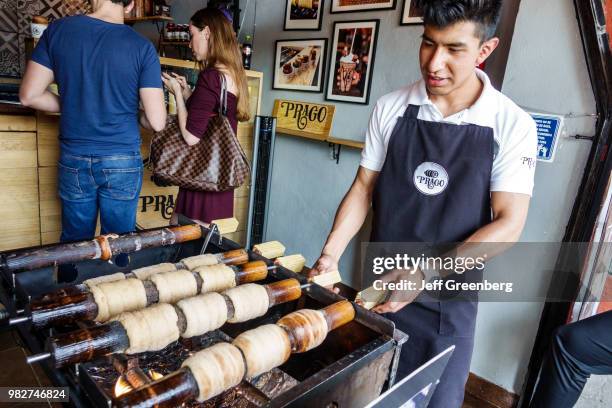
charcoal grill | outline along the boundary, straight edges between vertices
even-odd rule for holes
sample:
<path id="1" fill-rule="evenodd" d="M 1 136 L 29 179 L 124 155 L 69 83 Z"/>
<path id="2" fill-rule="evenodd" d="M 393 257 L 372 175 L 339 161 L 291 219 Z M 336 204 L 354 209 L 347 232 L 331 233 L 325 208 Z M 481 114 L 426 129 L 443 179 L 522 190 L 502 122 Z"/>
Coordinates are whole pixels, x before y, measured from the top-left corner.
<path id="1" fill-rule="evenodd" d="M 374 399 L 385 389 L 393 385 L 400 351 L 408 336 L 396 329 L 391 321 L 357 306 L 355 320 L 331 332 L 323 344 L 309 352 L 293 355 L 285 364 L 248 382 L 244 381 L 238 386 L 202 404 L 193 403 L 188 406 L 256 407 L 260 406 L 281 407 L 361 407 Z M 58 369 L 48 361 L 38 362 L 55 385 L 70 387 L 70 405 L 78 407 L 111 407 L 115 383 L 130 366 L 141 376 L 152 370 L 164 375 L 176 370 L 189 354 L 220 341 L 229 341 L 243 331 L 268 323 L 273 323 L 284 315 L 301 308 L 319 309 L 343 298 L 317 285 L 311 285 L 304 290 L 301 299 L 272 307 L 264 317 L 238 324 L 226 324 L 220 329 L 202 336 L 177 342 L 158 352 L 137 354 L 133 356 L 115 355 Z M 165 262 L 177 262 L 183 258 L 200 254 L 207 234 L 211 231 L 203 227 L 202 239 L 156 248 L 144 249 L 129 255 L 129 264 L 120 267 L 111 262 L 91 260 L 75 263 L 77 277 L 74 282 L 61 284 L 56 282 L 57 267 L 46 267 L 25 272 L 13 273 L 3 269 L 0 291 L 0 300 L 12 315 L 26 307 L 31 299 L 98 275 L 129 271 L 133 269 Z M 76 322 L 69 326 L 58 328 L 34 329 L 28 324 L 16 326 L 18 331 L 30 353 L 41 353 L 48 336 L 94 324 L 90 322 Z M 213 232 L 206 248 L 207 253 L 224 252 L 240 248 L 238 244 Z M 306 278 L 280 266 L 269 273 L 266 283 L 293 277 L 306 285 Z M 262 260 L 271 266 L 273 262 L 249 250 L 250 260 Z M 188 224 L 191 220 L 181 219 L 181 223 Z"/>

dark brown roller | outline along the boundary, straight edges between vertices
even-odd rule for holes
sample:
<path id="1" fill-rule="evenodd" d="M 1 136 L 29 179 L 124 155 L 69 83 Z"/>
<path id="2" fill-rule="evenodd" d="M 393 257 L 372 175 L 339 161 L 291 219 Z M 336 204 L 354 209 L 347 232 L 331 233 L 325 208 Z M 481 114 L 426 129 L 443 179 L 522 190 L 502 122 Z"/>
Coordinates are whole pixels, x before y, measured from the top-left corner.
<path id="1" fill-rule="evenodd" d="M 239 250 L 234 250 L 223 253 L 222 258 L 222 263 L 230 265 L 239 265 L 247 263 L 249 260 L 248 252 L 243 249 L 237 249 Z"/>
<path id="2" fill-rule="evenodd" d="M 162 378 L 119 397 L 113 403 L 113 407 L 123 407 L 140 408 L 149 407 L 172 408 L 180 406 L 184 401 L 193 400 L 198 397 L 198 387 L 195 379 L 188 368 L 183 368 Z"/>
<path id="3" fill-rule="evenodd" d="M 71 263 L 91 259 L 108 259 L 114 254 L 135 252 L 147 248 L 169 245 L 199 239 L 202 234 L 200 226 L 196 224 L 185 226 L 163 228 L 137 233 L 131 233 L 123 235 L 109 235 L 97 237 L 92 240 L 52 245 L 42 248 L 4 254 L 4 268 L 11 272 L 17 272 L 45 267 L 57 264 Z"/>
<path id="4" fill-rule="evenodd" d="M 267 291 L 270 301 L 269 307 L 279 304 L 295 300 L 301 297 L 301 290 L 300 283 L 297 279 L 291 278 L 269 284 L 264 285 Z"/>
<path id="5" fill-rule="evenodd" d="M 50 353 L 56 367 L 62 367 L 66 365 L 82 362 L 89 361 L 104 355 L 118 352 L 122 352 L 129 347 L 129 340 L 123 326 L 116 320 L 111 323 L 86 329 L 82 329 L 48 338 L 45 349 Z"/>
<path id="6" fill-rule="evenodd" d="M 355 316 L 355 310 L 352 304 L 348 300 L 344 300 L 332 304 L 322 309 L 321 309 L 324 314 L 330 331 L 335 329 L 353 320 Z"/>
<path id="7" fill-rule="evenodd" d="M 263 261 L 253 261 L 242 265 L 236 269 L 236 281 L 237 285 L 259 281 L 264 279 L 267 277 L 268 271 L 266 263 Z"/>
<path id="8" fill-rule="evenodd" d="M 95 302 L 92 294 L 77 287 L 69 287 L 59 291 L 46 295 L 39 299 L 33 300 L 27 308 L 27 312 L 31 317 L 31 321 L 34 327 L 41 328 L 53 324 L 68 324 L 78 320 L 92 320 L 97 316 L 98 308 Z"/>

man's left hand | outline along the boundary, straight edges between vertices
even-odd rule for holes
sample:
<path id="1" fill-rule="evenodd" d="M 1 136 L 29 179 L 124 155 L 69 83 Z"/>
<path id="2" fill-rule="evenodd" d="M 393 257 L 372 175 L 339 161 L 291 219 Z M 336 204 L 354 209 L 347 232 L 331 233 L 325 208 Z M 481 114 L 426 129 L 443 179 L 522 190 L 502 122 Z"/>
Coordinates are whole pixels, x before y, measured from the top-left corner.
<path id="1" fill-rule="evenodd" d="M 424 279 L 424 274 L 419 268 L 413 273 L 408 270 L 395 270 L 388 274 L 381 277 L 381 280 L 386 283 L 391 282 L 398 282 L 403 281 L 412 282 L 413 289 L 396 290 L 392 291 L 387 301 L 376 306 L 371 310 L 377 313 L 395 313 L 414 301 L 421 292 L 422 283 Z"/>

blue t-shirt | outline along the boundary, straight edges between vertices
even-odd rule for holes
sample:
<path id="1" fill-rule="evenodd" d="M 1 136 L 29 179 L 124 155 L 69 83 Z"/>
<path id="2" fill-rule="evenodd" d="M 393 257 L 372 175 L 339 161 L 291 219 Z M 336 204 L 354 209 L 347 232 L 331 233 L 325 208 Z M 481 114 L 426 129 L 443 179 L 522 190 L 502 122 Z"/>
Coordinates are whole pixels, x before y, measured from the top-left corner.
<path id="1" fill-rule="evenodd" d="M 138 118 L 139 88 L 162 88 L 161 71 L 158 55 L 152 43 L 127 25 L 111 23 L 84 15 L 61 18 L 50 24 L 45 31 L 32 55 L 32 60 L 52 70 L 59 90 L 61 109 L 60 132 L 60 144 L 63 152 L 80 155 L 107 155 L 140 151 L 140 136 Z"/>

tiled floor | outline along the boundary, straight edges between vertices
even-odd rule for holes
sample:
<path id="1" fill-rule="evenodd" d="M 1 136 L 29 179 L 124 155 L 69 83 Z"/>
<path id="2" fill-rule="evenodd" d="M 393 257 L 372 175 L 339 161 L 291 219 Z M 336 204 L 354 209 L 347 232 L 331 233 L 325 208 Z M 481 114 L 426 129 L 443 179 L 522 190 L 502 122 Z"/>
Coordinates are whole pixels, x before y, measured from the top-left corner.
<path id="1" fill-rule="evenodd" d="M 36 365 L 32 366 L 28 365 L 25 360 L 26 354 L 20 343 L 18 335 L 13 331 L 0 332 L 0 364 L 2 368 L 0 371 L 0 386 L 52 386 L 42 369 Z M 40 403 L 28 403 L 16 404 L 0 403 L 0 407 L 33 408 L 54 408 L 62 406 L 58 404 Z"/>

